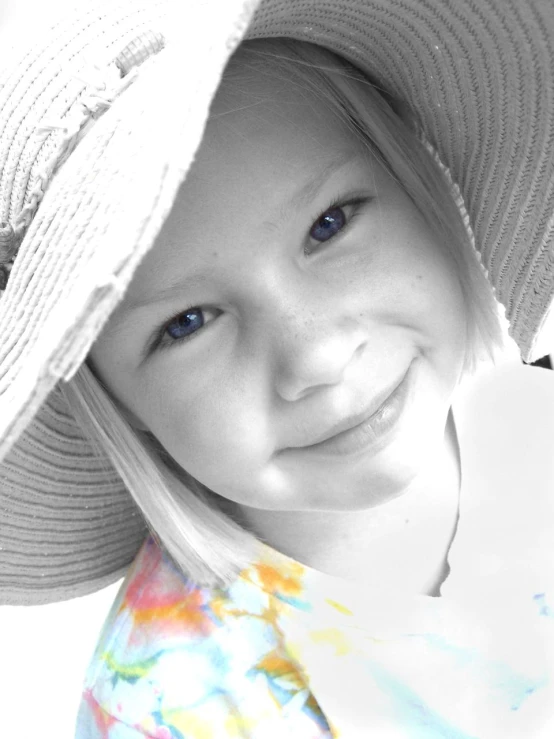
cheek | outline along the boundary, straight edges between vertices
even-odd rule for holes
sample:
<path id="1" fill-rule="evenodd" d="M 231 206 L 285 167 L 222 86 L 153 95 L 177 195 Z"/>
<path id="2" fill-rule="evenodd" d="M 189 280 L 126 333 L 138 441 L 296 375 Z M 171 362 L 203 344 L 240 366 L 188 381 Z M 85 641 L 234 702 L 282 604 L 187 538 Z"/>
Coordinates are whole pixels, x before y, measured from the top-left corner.
<path id="1" fill-rule="evenodd" d="M 457 383 L 467 350 L 468 318 L 466 306 L 461 287 L 455 269 L 443 255 L 434 255 L 434 259 L 418 267 L 414 273 L 414 318 L 418 323 L 424 338 L 424 344 L 428 346 L 428 356 L 434 363 L 441 375 L 453 382 Z"/>
<path id="2" fill-rule="evenodd" d="M 385 234 L 386 247 L 382 252 L 390 262 L 388 266 L 391 279 L 387 289 L 392 301 L 408 304 L 423 319 L 429 321 L 429 328 L 444 331 L 447 327 L 455 325 L 457 329 L 466 321 L 466 309 L 458 273 L 458 268 L 453 257 L 404 194 L 396 192 L 396 199 L 391 199 L 397 206 L 389 215 L 390 224 L 394 225 L 388 241 Z"/>
<path id="3" fill-rule="evenodd" d="M 456 265 L 442 247 L 420 223 L 416 223 L 413 229 L 403 231 L 380 250 L 380 269 L 367 272 L 370 283 L 370 318 L 377 321 L 395 337 L 395 346 L 404 349 L 410 344 L 431 362 L 438 377 L 450 384 L 458 381 L 467 350 L 468 315 Z M 364 286 L 359 281 L 357 290 L 363 290 Z"/>
<path id="4" fill-rule="evenodd" d="M 430 330 L 443 334 L 453 330 L 457 331 L 466 323 L 466 308 L 458 273 L 458 268 L 453 259 L 424 225 L 416 221 L 412 238 L 408 232 L 405 237 L 405 247 L 398 252 L 398 269 L 402 271 L 404 285 L 413 304 L 413 308 L 428 324 Z M 397 299 L 402 299 L 402 295 L 398 295 Z"/>
<path id="5" fill-rule="evenodd" d="M 452 330 L 457 330 L 466 323 L 466 308 L 461 286 L 454 268 L 445 260 L 437 257 L 423 264 L 414 265 L 414 270 L 411 282 L 414 306 L 427 321 L 431 331 L 441 333 L 447 333 Z"/>
<path id="6" fill-rule="evenodd" d="M 425 354 L 434 368 L 436 380 L 451 390 L 460 381 L 468 349 L 468 315 L 465 301 L 455 268 L 447 261 L 437 257 L 414 273 L 415 288 L 414 315 L 422 333 L 422 346 Z"/>
<path id="7" fill-rule="evenodd" d="M 356 289 L 360 297 L 360 305 L 365 300 L 372 315 L 387 325 L 408 326 L 430 339 L 447 338 L 454 332 L 459 338 L 459 330 L 465 326 L 466 308 L 456 270 L 446 255 L 437 248 L 424 242 L 413 240 L 395 249 L 391 248 L 382 252 L 383 256 L 379 269 L 368 269 L 366 281 L 360 269 L 361 279 L 357 281 Z"/>
<path id="8" fill-rule="evenodd" d="M 142 415 L 150 430 L 178 464 L 202 484 L 223 495 L 233 491 L 241 491 L 252 481 L 259 478 L 274 449 L 275 439 L 262 398 L 252 383 L 227 381 L 219 375 L 214 376 L 206 372 L 201 388 L 192 393 L 187 383 L 177 383 L 165 380 L 152 385 L 153 393 L 149 393 L 150 401 Z M 164 387 L 163 394 L 159 393 L 158 387 Z"/>

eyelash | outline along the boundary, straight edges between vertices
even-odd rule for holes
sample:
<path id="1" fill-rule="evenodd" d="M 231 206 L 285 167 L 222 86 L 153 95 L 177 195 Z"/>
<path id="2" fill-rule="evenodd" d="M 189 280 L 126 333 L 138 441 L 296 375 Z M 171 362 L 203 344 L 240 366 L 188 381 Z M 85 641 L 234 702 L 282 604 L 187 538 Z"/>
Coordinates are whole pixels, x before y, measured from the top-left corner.
<path id="1" fill-rule="evenodd" d="M 345 234 L 349 229 L 356 216 L 359 215 L 359 206 L 366 204 L 373 198 L 366 195 L 356 194 L 350 195 L 335 196 L 324 209 L 318 209 L 318 213 L 311 217 L 310 225 L 310 230 L 316 222 L 320 219 L 328 212 L 334 209 L 339 208 L 343 209 L 350 206 L 356 208 L 347 219 L 345 225 L 338 234 L 330 237 L 327 241 L 321 242 L 317 242 L 320 246 L 324 246 L 328 243 L 335 240 L 337 236 Z M 154 332 L 151 339 L 147 343 L 148 348 L 146 353 L 149 355 L 158 350 L 164 350 L 179 345 L 192 339 L 199 331 L 193 333 L 188 336 L 168 342 L 162 342 L 169 325 L 177 318 L 193 310 L 202 310 L 196 305 L 191 305 L 186 308 L 177 314 L 171 314 Z M 305 247 L 304 254 L 309 256 L 317 247 L 312 250 Z"/>

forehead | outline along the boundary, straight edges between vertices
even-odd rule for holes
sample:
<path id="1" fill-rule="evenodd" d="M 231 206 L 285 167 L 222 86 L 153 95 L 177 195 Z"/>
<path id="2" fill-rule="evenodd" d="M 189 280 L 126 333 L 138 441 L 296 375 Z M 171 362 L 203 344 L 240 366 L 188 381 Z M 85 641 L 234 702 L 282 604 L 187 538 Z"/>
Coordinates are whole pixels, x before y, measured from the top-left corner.
<path id="1" fill-rule="evenodd" d="M 212 106 L 211 113 L 199 150 L 174 205 L 152 249 L 139 266 L 126 295 L 113 317 L 132 306 L 155 300 L 157 294 L 174 281 L 176 258 L 182 261 L 186 254 L 189 267 L 201 259 L 203 254 L 230 246 L 238 224 L 241 234 L 262 238 L 281 220 L 309 207 L 318 190 L 336 171 L 349 168 L 354 160 L 369 154 L 352 131 L 326 100 L 297 84 L 289 85 L 285 79 L 261 69 L 241 70 L 240 64 L 235 63 L 232 76 L 223 80 Z"/>
<path id="2" fill-rule="evenodd" d="M 265 65 L 255 68 L 243 66 L 239 53 L 221 84 L 211 108 L 211 113 L 200 148 L 183 189 L 184 196 L 207 184 L 224 178 L 232 184 L 256 183 L 256 187 L 269 188 L 272 181 L 301 177 L 325 162 L 331 163 L 365 149 L 339 112 L 339 108 L 331 99 L 308 88 L 296 79 L 283 78 L 283 72 L 273 72 Z"/>

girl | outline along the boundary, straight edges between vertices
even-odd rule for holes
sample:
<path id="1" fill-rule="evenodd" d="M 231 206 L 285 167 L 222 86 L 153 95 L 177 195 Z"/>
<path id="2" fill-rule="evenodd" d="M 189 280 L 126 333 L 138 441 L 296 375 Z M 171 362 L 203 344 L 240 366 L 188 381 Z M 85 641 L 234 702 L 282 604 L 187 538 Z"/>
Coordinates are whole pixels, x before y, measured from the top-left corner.
<path id="1" fill-rule="evenodd" d="M 72 597 L 111 582 L 134 555 L 87 672 L 75 735 L 80 739 L 102 737 L 470 737 L 539 736 L 552 716 L 553 607 L 551 457 L 537 441 L 522 462 L 516 417 L 492 408 L 485 423 L 478 413 L 487 397 L 457 393 L 481 362 L 493 360 L 504 339 L 497 304 L 472 243 L 472 224 L 497 292 L 527 288 L 509 304 L 521 352 L 529 359 L 554 286 L 546 214 L 552 193 L 551 110 L 545 106 L 525 143 L 524 116 L 539 97 L 522 100 L 527 81 L 511 97 L 488 79 L 481 95 L 469 86 L 483 39 L 471 47 L 478 28 L 485 27 L 490 42 L 507 43 L 492 21 L 522 40 L 554 25 L 554 13 L 535 2 L 519 14 L 491 1 L 481 12 L 464 3 L 461 15 L 446 2 L 346 3 L 341 8 L 304 0 L 299 4 L 264 2 L 245 28 L 253 8 L 231 3 L 218 23 L 204 6 L 185 35 L 193 49 L 183 49 L 183 21 L 172 16 L 177 5 L 104 7 L 66 25 L 89 56 L 103 33 L 107 66 L 95 61 L 79 90 L 58 86 L 47 117 L 42 109 L 28 185 L 12 184 L 3 232 L 5 247 L 3 314 L 17 322 L 3 348 L 5 377 L 18 376 L 5 391 L 6 500 L 28 500 L 31 459 L 41 459 L 43 505 L 56 499 L 73 512 L 49 553 L 52 562 L 46 599 Z M 552 51 L 540 36 L 528 63 L 552 91 Z M 30 552 L 13 556 L 6 590 L 13 603 L 24 572 L 31 588 Z M 466 72 L 447 60 L 452 50 L 433 43 L 455 28 L 468 55 Z M 507 85 L 523 72 L 516 41 L 495 69 Z M 433 69 L 460 73 L 452 93 L 413 64 L 437 56 Z M 214 100 L 189 81 L 153 98 L 162 83 L 186 77 L 194 61 Z M 480 107 L 495 93 L 495 117 L 507 130 L 484 127 Z M 532 502 L 522 512 L 520 482 L 539 472 Z M 220 79 L 228 40 L 246 34 Z M 214 46 L 198 65 L 196 39 L 209 39 Z M 20 145 L 12 112 L 7 119 L 14 130 L 6 160 Z M 12 542 L 24 517 L 12 502 Z M 58 36 L 58 65 L 69 46 L 62 30 Z M 512 151 L 514 160 L 500 171 L 500 150 Z M 130 495 L 143 515 L 130 518 Z M 182 143 L 180 121 L 195 142 Z M 388 75 L 402 82 L 380 90 Z"/>

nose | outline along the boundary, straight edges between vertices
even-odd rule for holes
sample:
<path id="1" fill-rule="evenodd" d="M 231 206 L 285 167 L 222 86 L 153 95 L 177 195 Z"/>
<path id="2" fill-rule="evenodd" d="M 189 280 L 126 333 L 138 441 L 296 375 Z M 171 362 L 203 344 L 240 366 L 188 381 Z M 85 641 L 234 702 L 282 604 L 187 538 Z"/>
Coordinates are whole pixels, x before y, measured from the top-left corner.
<path id="1" fill-rule="evenodd" d="M 273 333 L 274 365 L 274 382 L 276 391 L 282 399 L 293 402 L 321 388 L 340 384 L 350 368 L 356 363 L 363 352 L 366 342 L 366 336 L 361 325 L 351 316 L 342 316 L 332 309 L 315 313 L 298 308 L 293 311 L 288 311 L 286 316 L 281 315 Z"/>

